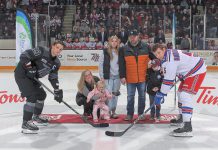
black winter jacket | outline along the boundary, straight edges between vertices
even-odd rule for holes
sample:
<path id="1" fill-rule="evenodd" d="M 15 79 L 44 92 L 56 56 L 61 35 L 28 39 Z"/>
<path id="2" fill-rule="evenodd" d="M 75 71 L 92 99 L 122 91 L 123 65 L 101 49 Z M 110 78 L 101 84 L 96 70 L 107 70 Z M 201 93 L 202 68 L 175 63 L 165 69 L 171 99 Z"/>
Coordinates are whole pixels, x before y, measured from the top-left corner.
<path id="1" fill-rule="evenodd" d="M 149 68 L 147 72 L 147 93 L 150 95 L 155 96 L 156 92 L 155 93 L 152 89 L 155 87 L 158 87 L 160 89 L 161 87 L 163 76 L 160 71 L 155 71 L 151 68 Z"/>

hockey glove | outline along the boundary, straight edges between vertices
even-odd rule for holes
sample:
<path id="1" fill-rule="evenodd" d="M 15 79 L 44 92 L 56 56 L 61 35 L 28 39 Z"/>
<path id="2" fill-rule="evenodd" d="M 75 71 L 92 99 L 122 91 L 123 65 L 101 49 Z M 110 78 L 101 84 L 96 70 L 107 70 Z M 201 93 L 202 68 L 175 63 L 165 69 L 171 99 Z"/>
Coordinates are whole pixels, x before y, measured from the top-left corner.
<path id="1" fill-rule="evenodd" d="M 184 80 L 184 76 L 180 74 L 180 75 L 177 76 L 180 81 L 183 82 Z"/>
<path id="2" fill-rule="evenodd" d="M 55 95 L 54 98 L 57 102 L 61 103 L 63 99 L 63 90 L 61 89 L 55 89 L 54 92 Z"/>
<path id="3" fill-rule="evenodd" d="M 163 103 L 164 103 L 164 96 L 167 96 L 167 94 L 164 94 L 160 92 L 157 92 L 154 98 L 155 104 L 155 105 L 159 105 Z"/>
<path id="4" fill-rule="evenodd" d="M 36 77 L 37 70 L 35 66 L 34 67 L 28 68 L 26 70 L 26 76 L 31 79 L 35 79 L 33 78 Z"/>

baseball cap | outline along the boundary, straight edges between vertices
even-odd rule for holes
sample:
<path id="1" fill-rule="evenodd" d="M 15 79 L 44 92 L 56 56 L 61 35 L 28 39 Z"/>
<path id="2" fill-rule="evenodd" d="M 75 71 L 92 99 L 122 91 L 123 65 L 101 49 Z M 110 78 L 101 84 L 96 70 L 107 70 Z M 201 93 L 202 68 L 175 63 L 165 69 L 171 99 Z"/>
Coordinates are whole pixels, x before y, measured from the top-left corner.
<path id="1" fill-rule="evenodd" d="M 135 36 L 139 34 L 137 30 L 138 29 L 132 29 L 134 30 L 130 30 L 129 35 L 130 36 L 131 35 L 135 35 Z"/>

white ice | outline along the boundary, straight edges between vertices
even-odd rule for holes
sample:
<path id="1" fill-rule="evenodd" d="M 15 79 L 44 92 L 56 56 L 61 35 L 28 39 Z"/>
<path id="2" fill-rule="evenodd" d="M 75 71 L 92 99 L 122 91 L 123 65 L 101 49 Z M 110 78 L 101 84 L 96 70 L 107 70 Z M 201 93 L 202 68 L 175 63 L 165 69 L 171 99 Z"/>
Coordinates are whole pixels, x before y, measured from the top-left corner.
<path id="1" fill-rule="evenodd" d="M 52 150 L 124 150 L 201 150 L 217 150 L 218 142 L 218 117 L 194 113 L 192 121 L 194 137 L 188 138 L 181 138 L 169 136 L 169 133 L 176 127 L 172 127 L 167 124 L 136 124 L 121 137 L 109 137 L 105 135 L 105 131 L 123 131 L 130 125 L 128 124 L 123 125 L 113 124 L 106 128 L 94 128 L 87 124 L 51 124 L 46 127 L 41 127 L 38 135 L 26 135 L 21 133 L 22 113 L 22 109 L 16 113 L 4 113 L 0 114 L 0 150 L 37 150 L 41 149 Z M 77 83 L 81 73 L 73 71 L 60 71 L 60 85 L 64 92 L 64 100 L 79 112 L 82 113 L 83 111 L 82 107 L 77 106 L 75 102 L 75 96 L 77 89 Z M 48 92 L 46 93 L 48 94 L 43 112 L 44 113 L 54 113 L 73 114 L 73 111 L 63 104 L 60 104 L 53 100 L 53 96 Z M 177 113 L 177 111 L 174 107 L 174 91 L 172 90 L 169 97 L 163 105 L 162 113 Z M 126 87 L 122 85 L 121 90 L 122 95 L 119 98 L 117 112 L 120 113 L 126 113 Z M 0 79 L 7 79 L 8 85 L 13 85 L 11 88 L 19 92 L 14 83 L 13 72 L 0 72 Z M 47 81 L 47 77 L 40 80 L 50 88 L 51 88 L 51 84 Z M 216 77 L 217 74 L 211 73 L 209 75 Z M 0 90 L 4 90 L 0 82 Z M 94 74 L 98 75 L 96 71 Z"/>

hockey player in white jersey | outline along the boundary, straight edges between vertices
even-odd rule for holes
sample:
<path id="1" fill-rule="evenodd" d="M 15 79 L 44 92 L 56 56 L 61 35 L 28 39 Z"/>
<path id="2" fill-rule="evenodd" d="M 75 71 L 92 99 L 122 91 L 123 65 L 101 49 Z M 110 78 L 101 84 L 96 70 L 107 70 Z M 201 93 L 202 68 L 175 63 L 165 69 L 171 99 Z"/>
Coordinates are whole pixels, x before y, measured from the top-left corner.
<path id="1" fill-rule="evenodd" d="M 206 66 L 202 58 L 190 56 L 184 53 L 180 50 L 176 50 L 168 49 L 163 45 L 159 44 L 155 44 L 152 50 L 156 57 L 162 61 L 161 66 L 163 70 L 164 76 L 160 91 L 156 95 L 154 99 L 155 101 L 155 105 L 160 105 L 163 101 L 164 96 L 166 96 L 169 91 L 174 84 L 174 80 L 177 75 L 181 82 L 178 89 L 178 104 L 180 117 L 177 119 L 171 120 L 171 123 L 183 123 L 183 127 L 174 130 L 170 135 L 177 136 L 193 136 L 192 131 L 192 126 L 191 121 L 193 110 L 193 105 L 194 101 L 193 97 L 198 91 L 203 81 L 206 74 Z"/>

